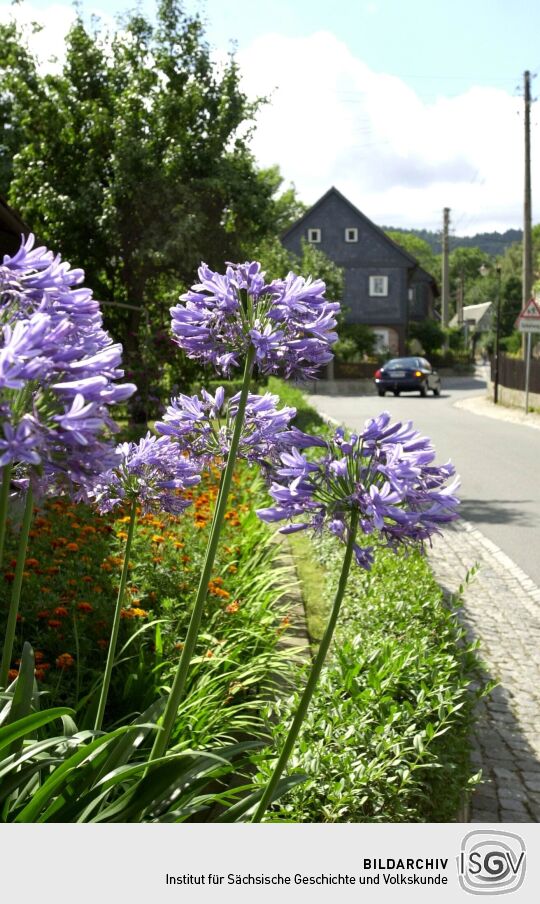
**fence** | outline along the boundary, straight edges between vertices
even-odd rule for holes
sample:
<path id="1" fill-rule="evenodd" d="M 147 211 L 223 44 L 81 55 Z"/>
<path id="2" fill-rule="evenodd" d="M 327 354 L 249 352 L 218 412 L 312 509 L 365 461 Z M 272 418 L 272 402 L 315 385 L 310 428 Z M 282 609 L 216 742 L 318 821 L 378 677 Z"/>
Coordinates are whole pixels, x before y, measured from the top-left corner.
<path id="1" fill-rule="evenodd" d="M 499 384 L 510 389 L 525 390 L 525 360 L 511 357 L 504 354 L 500 354 L 499 367 Z M 540 361 L 536 359 L 532 358 L 530 364 L 529 390 L 533 393 L 540 393 Z M 494 381 L 494 376 L 495 362 L 493 356 L 490 363 L 491 367 L 491 380 Z"/>

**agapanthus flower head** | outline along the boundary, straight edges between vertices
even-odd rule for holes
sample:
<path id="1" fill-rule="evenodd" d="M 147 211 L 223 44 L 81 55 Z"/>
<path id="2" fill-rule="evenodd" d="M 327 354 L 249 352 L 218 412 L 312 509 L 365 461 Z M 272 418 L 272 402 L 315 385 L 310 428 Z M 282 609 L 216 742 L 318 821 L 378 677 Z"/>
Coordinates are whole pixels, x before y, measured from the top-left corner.
<path id="1" fill-rule="evenodd" d="M 99 305 L 90 290 L 80 286 L 84 273 L 65 262 L 44 247 L 34 248 L 34 236 L 28 236 L 14 256 L 5 256 L 0 266 L 0 389 L 3 436 L 0 440 L 0 462 L 16 466 L 16 479 L 24 483 L 31 479 L 37 486 L 50 486 L 67 476 L 69 485 L 86 474 L 95 473 L 103 461 L 105 435 L 116 429 L 108 407 L 130 397 L 137 387 L 121 382 L 121 346 L 114 343 L 103 326 Z M 94 465 L 89 461 L 95 455 Z"/>
<path id="2" fill-rule="evenodd" d="M 242 264 L 227 264 L 225 274 L 218 274 L 203 263 L 198 271 L 199 282 L 180 298 L 181 303 L 171 309 L 173 339 L 189 357 L 214 366 L 220 373 L 228 374 L 232 368 L 240 365 L 250 346 L 255 350 L 256 362 L 261 373 L 306 379 L 314 376 L 320 367 L 332 359 L 331 346 L 337 340 L 335 315 L 340 306 L 338 302 L 329 302 L 324 296 L 326 286 L 322 280 L 305 279 L 291 272 L 286 278 L 267 282 L 258 261 Z"/>
<path id="3" fill-rule="evenodd" d="M 344 543 L 349 539 L 353 511 L 357 513 L 360 532 L 371 537 L 371 545 L 355 543 L 354 550 L 358 564 L 368 570 L 372 565 L 374 545 L 381 543 L 396 549 L 400 546 L 415 544 L 422 546 L 442 525 L 456 519 L 459 500 L 455 494 L 459 485 L 452 463 L 439 466 L 434 463 L 435 451 L 429 439 L 420 435 L 410 424 L 390 423 L 390 415 L 384 412 L 381 416 L 368 422 L 360 433 L 347 434 L 341 427 L 328 442 L 300 433 L 301 443 L 281 455 L 281 464 L 276 469 L 270 491 L 275 505 L 258 511 L 259 517 L 268 522 L 291 521 L 280 531 L 285 533 L 311 528 L 320 531 L 324 526 Z M 310 447 L 323 447 L 323 453 L 311 457 L 304 451 Z"/>
<path id="4" fill-rule="evenodd" d="M 154 424 L 157 432 L 175 438 L 181 447 L 206 463 L 216 458 L 226 458 L 230 449 L 240 393 L 227 400 L 224 387 L 219 387 L 214 396 L 203 389 L 200 396 L 178 395 L 167 408 L 162 420 Z M 262 395 L 248 394 L 242 431 L 238 451 L 238 457 L 266 466 L 277 461 L 278 453 L 290 445 L 287 429 L 297 410 L 289 407 L 279 408 L 279 397 L 268 392 Z"/>
<path id="5" fill-rule="evenodd" d="M 174 514 L 180 514 L 192 503 L 182 492 L 200 483 L 200 465 L 190 456 L 179 453 L 178 445 L 166 437 L 156 437 L 149 433 L 137 443 L 129 441 L 116 446 L 116 461 L 113 467 L 99 475 L 89 493 L 90 498 L 101 513 L 109 512 L 120 504 L 137 501 L 143 513 L 165 511 Z"/>

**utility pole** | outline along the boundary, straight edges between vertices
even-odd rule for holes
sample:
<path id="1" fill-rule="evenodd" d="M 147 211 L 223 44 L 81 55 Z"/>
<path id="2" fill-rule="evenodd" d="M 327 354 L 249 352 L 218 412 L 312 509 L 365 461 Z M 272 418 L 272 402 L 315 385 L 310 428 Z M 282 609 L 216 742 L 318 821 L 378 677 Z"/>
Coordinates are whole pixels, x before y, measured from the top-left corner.
<path id="1" fill-rule="evenodd" d="M 530 71 L 524 71 L 524 89 L 525 111 L 524 121 L 525 125 L 525 164 L 523 242 L 523 257 L 522 280 L 523 289 L 522 300 L 522 310 L 526 306 L 532 296 L 532 242 L 531 179 L 530 134 L 530 106 L 531 102 L 530 89 Z"/>
<path id="2" fill-rule="evenodd" d="M 444 329 L 448 328 L 449 318 L 449 233 L 450 209 L 445 207 L 443 211 L 442 257 L 442 325 Z M 448 348 L 448 338 L 446 335 L 444 347 Z"/>

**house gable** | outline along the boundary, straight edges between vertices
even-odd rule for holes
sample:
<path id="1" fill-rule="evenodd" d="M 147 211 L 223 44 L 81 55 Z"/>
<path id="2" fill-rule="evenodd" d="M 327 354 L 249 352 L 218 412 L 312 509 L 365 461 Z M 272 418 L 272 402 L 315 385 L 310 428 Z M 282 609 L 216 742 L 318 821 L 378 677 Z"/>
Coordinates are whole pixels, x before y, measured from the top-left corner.
<path id="1" fill-rule="evenodd" d="M 333 186 L 291 227 L 282 236 L 282 244 L 293 253 L 300 254 L 302 241 L 308 241 L 308 230 L 321 229 L 321 242 L 315 244 L 339 266 L 347 268 L 363 266 L 376 267 L 396 267 L 410 269 L 417 267 L 417 261 L 388 237 L 383 231 L 371 221 Z M 346 229 L 357 229 L 357 241 L 346 241 L 345 234 Z"/>

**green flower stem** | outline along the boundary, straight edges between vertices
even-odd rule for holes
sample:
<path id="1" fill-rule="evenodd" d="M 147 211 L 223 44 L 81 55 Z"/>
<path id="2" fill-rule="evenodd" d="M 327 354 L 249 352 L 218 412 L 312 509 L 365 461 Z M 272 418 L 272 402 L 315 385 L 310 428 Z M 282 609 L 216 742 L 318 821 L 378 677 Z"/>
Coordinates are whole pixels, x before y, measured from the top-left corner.
<path id="1" fill-rule="evenodd" d="M 28 541 L 29 532 L 33 514 L 33 492 L 30 484 L 26 496 L 23 518 L 19 538 L 19 544 L 10 605 L 7 619 L 0 672 L 0 687 L 6 687 L 12 657 L 23 577 Z"/>
<path id="2" fill-rule="evenodd" d="M 0 491 L 0 569 L 2 567 L 6 527 L 11 478 L 12 464 L 10 463 L 2 467 L 2 483 Z"/>
<path id="3" fill-rule="evenodd" d="M 156 736 L 149 760 L 152 761 L 164 755 L 169 743 L 177 712 L 184 693 L 188 671 L 195 649 L 201 621 L 225 515 L 242 429 L 254 362 L 255 352 L 251 346 L 246 358 L 242 389 L 235 418 L 235 424 L 226 466 L 223 474 L 204 562 L 194 606 L 181 656 L 161 725 L 161 729 Z"/>
<path id="4" fill-rule="evenodd" d="M 260 822 L 266 810 L 273 798 L 274 793 L 292 752 L 299 732 L 305 717 L 329 649 L 332 640 L 347 583 L 358 525 L 358 511 L 354 509 L 351 519 L 350 531 L 337 589 L 331 613 L 307 682 L 283 748 L 272 775 L 251 822 Z"/>
<path id="5" fill-rule="evenodd" d="M 96 731 L 101 730 L 110 684 L 116 650 L 122 608 L 129 568 L 129 559 L 136 521 L 137 501 L 135 497 L 131 504 L 128 532 L 124 554 L 124 558 L 115 610 L 113 620 L 106 664 L 102 682 L 100 697 L 94 727 Z"/>

